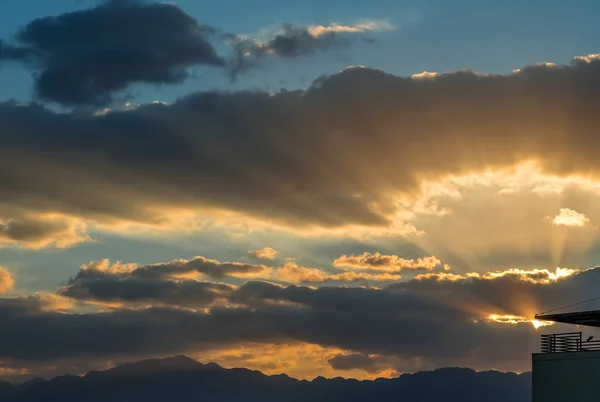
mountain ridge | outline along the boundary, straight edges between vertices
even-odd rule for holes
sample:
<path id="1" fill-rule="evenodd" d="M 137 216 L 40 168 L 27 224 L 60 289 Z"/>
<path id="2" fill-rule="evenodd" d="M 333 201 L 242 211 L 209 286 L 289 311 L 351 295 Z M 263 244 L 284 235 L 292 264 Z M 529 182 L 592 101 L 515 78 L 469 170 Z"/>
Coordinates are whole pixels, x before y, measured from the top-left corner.
<path id="1" fill-rule="evenodd" d="M 281 401 L 366 401 L 375 398 L 380 402 L 393 401 L 430 402 L 437 401 L 460 402 L 529 402 L 531 393 L 531 373 L 506 373 L 495 371 L 478 372 L 468 368 L 452 367 L 401 375 L 397 378 L 368 380 L 318 377 L 312 380 L 298 380 L 285 374 L 267 375 L 261 372 L 242 368 L 226 369 L 215 363 L 204 364 L 182 355 L 161 359 L 148 359 L 121 365 L 102 371 L 91 371 L 83 376 L 65 375 L 46 380 L 40 378 L 17 384 L 0 381 L 0 402 L 41 402 L 50 401 L 73 402 L 77 401 L 96 402 L 117 401 L 154 402 L 166 400 L 176 402 L 209 401 L 213 402 L 246 401 L 250 402 Z"/>

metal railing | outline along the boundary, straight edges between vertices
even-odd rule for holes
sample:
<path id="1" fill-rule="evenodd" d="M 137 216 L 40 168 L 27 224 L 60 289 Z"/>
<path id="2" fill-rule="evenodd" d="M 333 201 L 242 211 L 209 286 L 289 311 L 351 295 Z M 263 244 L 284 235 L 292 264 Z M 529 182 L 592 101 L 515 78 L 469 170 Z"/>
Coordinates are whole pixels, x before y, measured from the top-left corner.
<path id="1" fill-rule="evenodd" d="M 582 332 L 573 332 L 569 333 L 545 334 L 541 335 L 541 353 L 579 352 L 584 351 L 600 350 L 600 340 L 582 340 Z"/>

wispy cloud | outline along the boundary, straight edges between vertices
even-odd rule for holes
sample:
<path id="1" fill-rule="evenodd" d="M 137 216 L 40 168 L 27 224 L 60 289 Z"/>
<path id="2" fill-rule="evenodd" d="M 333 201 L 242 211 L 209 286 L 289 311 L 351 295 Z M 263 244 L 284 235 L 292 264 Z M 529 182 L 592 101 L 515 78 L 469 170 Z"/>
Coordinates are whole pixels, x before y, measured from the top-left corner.
<path id="1" fill-rule="evenodd" d="M 314 37 L 316 37 L 330 33 L 360 33 L 370 31 L 378 31 L 395 30 L 396 27 L 386 20 L 370 20 L 352 25 L 346 25 L 335 23 L 327 25 L 311 25 L 306 28 L 307 32 Z"/>
<path id="2" fill-rule="evenodd" d="M 346 34 L 356 34 L 397 29 L 389 21 L 381 20 L 368 20 L 352 25 L 345 25 L 337 23 L 326 25 L 312 25 L 298 28 L 289 23 L 284 24 L 279 30 L 265 29 L 261 30 L 260 34 L 255 36 L 243 35 L 228 35 L 228 41 L 234 47 L 235 55 L 230 64 L 231 75 L 233 79 L 239 74 L 258 65 L 261 59 L 269 55 L 277 56 L 285 58 L 294 58 L 315 53 L 317 51 L 324 51 L 333 47 L 349 45 L 353 39 Z"/>

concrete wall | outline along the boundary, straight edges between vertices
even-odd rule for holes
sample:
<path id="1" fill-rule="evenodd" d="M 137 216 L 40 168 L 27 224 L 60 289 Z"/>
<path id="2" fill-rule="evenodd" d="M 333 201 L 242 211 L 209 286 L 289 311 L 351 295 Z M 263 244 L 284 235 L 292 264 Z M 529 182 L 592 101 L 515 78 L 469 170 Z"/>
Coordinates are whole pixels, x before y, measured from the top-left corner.
<path id="1" fill-rule="evenodd" d="M 532 355 L 532 385 L 533 397 L 532 402 L 600 402 L 600 351 L 583 351 L 579 352 L 536 354 Z"/>

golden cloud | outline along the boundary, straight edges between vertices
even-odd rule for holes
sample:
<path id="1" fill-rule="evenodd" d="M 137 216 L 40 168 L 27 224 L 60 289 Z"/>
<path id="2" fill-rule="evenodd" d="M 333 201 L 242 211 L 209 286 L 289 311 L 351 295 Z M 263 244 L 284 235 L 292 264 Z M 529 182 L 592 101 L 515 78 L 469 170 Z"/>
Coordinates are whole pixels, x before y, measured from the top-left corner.
<path id="1" fill-rule="evenodd" d="M 390 282 L 402 279 L 400 275 L 394 275 L 386 272 L 373 274 L 362 272 L 347 272 L 332 274 L 316 268 L 308 268 L 299 266 L 295 263 L 288 263 L 274 272 L 274 278 L 289 283 L 305 283 L 312 284 L 323 283 L 332 281 L 339 282 L 373 281 L 378 282 Z"/>
<path id="2" fill-rule="evenodd" d="M 276 375 L 284 372 L 293 378 L 311 380 L 319 376 L 327 378 L 346 377 L 368 380 L 379 378 L 389 378 L 399 375 L 390 364 L 381 363 L 375 370 L 365 371 L 361 369 L 347 369 L 341 370 L 332 367 L 330 360 L 337 356 L 352 353 L 343 349 L 300 342 L 289 344 L 258 344 L 248 343 L 234 347 L 202 352 L 190 352 L 190 355 L 199 361 L 208 362 L 215 362 L 226 368 L 232 368 L 243 367 L 260 371 L 268 375 Z"/>
<path id="3" fill-rule="evenodd" d="M 195 279 L 202 276 L 206 276 L 216 278 L 228 277 L 245 278 L 261 278 L 268 277 L 271 273 L 273 269 L 261 264 L 248 264 L 237 262 L 223 262 L 201 256 L 197 256 L 190 260 L 182 259 L 178 259 L 166 262 L 144 265 L 133 263 L 124 264 L 119 261 L 112 263 L 107 259 L 103 259 L 91 262 L 82 266 L 80 272 L 84 274 L 89 270 L 93 275 L 93 271 L 104 273 L 153 279 L 159 278 L 170 279 L 182 278 Z"/>
<path id="4" fill-rule="evenodd" d="M 250 257 L 258 259 L 275 260 L 275 259 L 279 253 L 280 252 L 270 247 L 266 247 L 260 250 L 251 250 L 247 253 Z"/>
<path id="5" fill-rule="evenodd" d="M 82 219 L 62 214 L 45 213 L 41 214 L 27 213 L 29 214 L 20 214 L 4 220 L 0 220 L 0 246 L 20 246 L 28 248 L 37 249 L 52 247 L 64 249 L 84 242 L 88 242 L 92 240 L 88 233 L 89 229 L 88 223 Z"/>
<path id="6" fill-rule="evenodd" d="M 513 268 L 501 271 L 488 272 L 484 273 L 473 272 L 467 273 L 463 275 L 445 272 L 439 273 L 428 273 L 417 275 L 414 280 L 422 280 L 433 279 L 439 281 L 448 281 L 452 282 L 463 281 L 471 279 L 479 279 L 492 280 L 504 277 L 511 277 L 524 282 L 544 284 L 549 284 L 567 278 L 580 272 L 578 269 L 573 269 L 557 267 L 554 272 L 547 269 L 538 269 L 526 270 Z"/>
<path id="7" fill-rule="evenodd" d="M 121 263 L 119 260 L 113 263 L 108 259 L 102 259 L 100 260 L 92 261 L 88 263 L 81 266 L 80 269 L 83 271 L 95 271 L 104 272 L 112 274 L 125 273 L 130 273 L 137 269 L 139 265 L 135 263 Z"/>
<path id="8" fill-rule="evenodd" d="M 341 268 L 345 268 L 362 269 L 392 273 L 398 273 L 404 270 L 432 270 L 443 264 L 440 260 L 433 256 L 415 259 L 405 259 L 395 255 L 384 255 L 378 252 L 372 254 L 367 252 L 360 255 L 343 255 L 334 260 L 333 266 Z M 443 266 L 447 271 L 450 266 Z"/>
<path id="9" fill-rule="evenodd" d="M 505 314 L 492 314 L 487 317 L 483 318 L 482 321 L 492 322 L 496 323 L 505 324 L 512 324 L 512 325 L 524 323 L 530 323 L 537 329 L 541 327 L 553 325 L 554 322 L 545 321 L 533 319 L 529 319 L 525 317 L 513 315 Z M 478 320 L 475 321 L 478 322 Z"/>
<path id="10" fill-rule="evenodd" d="M 13 279 L 11 274 L 8 270 L 8 269 L 2 266 L 0 266 L 0 293 L 5 293 L 12 289 L 14 285 L 14 279 Z"/>

